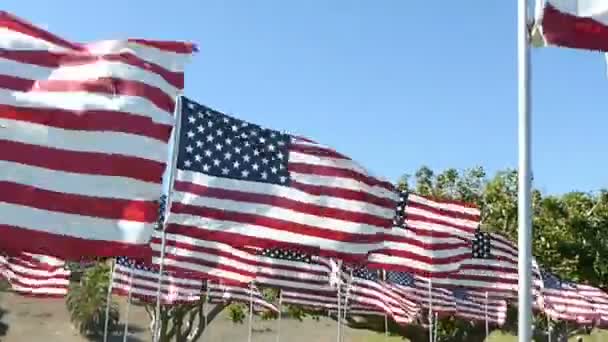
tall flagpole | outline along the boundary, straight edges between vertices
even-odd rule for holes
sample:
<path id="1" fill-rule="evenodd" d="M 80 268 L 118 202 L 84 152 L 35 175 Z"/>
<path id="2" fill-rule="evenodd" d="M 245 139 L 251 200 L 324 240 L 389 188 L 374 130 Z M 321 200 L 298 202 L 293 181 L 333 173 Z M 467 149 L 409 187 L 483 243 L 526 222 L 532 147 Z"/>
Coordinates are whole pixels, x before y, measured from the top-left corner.
<path id="1" fill-rule="evenodd" d="M 532 230 L 531 189 L 532 178 L 531 171 L 531 124 L 530 101 L 530 56 L 528 28 L 528 0 L 518 0 L 518 22 L 517 35 L 518 57 L 518 147 L 519 154 L 518 171 L 518 282 L 519 289 L 518 294 L 518 342 L 529 342 L 532 338 L 532 295 L 531 266 L 532 262 L 531 247 Z"/>

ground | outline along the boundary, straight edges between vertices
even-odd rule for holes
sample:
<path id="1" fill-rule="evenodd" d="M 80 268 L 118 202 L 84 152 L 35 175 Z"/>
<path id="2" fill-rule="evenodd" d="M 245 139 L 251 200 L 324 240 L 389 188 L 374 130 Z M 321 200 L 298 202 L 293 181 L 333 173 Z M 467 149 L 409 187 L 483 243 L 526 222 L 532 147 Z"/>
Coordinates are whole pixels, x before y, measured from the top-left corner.
<path id="1" fill-rule="evenodd" d="M 8 335 L 0 338 L 1 342 L 27 342 L 31 341 L 58 342 L 74 342 L 101 341 L 101 339 L 86 339 L 80 336 L 70 323 L 64 300 L 50 299 L 37 299 L 20 297 L 10 293 L 3 293 L 0 299 L 0 307 L 8 311 L 1 322 L 9 325 Z M 336 322 L 327 318 L 322 318 L 319 322 L 309 319 L 302 322 L 291 320 L 283 320 L 281 327 L 281 340 L 291 342 L 315 342 L 336 341 Z M 212 323 L 200 341 L 226 342 L 241 341 L 247 341 L 247 324 L 234 324 L 225 316 L 221 316 Z M 130 337 L 128 341 L 134 342 L 151 340 L 147 328 L 149 321 L 144 309 L 140 307 L 131 306 L 131 312 Z M 403 342 L 403 339 L 396 337 L 385 338 L 384 334 L 379 334 L 368 331 L 345 328 L 345 342 Z M 254 320 L 253 342 L 277 342 L 277 321 L 266 321 Z M 494 334 L 487 342 L 507 342 L 516 341 L 516 337 Z M 608 335 L 603 333 L 585 337 L 585 342 L 593 342 L 608 341 Z M 118 342 L 123 341 L 122 333 L 120 336 L 113 336 L 109 341 Z M 122 314 L 126 307 L 125 302 L 117 298 L 120 302 Z"/>

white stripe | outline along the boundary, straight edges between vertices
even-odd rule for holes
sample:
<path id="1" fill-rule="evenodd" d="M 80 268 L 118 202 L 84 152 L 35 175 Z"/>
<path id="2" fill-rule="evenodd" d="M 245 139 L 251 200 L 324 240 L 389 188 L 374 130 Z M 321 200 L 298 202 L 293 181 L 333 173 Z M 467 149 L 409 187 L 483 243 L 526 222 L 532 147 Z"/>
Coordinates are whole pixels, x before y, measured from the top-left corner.
<path id="1" fill-rule="evenodd" d="M 341 169 L 354 171 L 372 178 L 369 174 L 367 170 L 360 165 L 348 159 L 342 159 L 325 156 L 318 156 L 310 154 L 303 153 L 296 151 L 290 151 L 289 156 L 289 163 L 296 163 L 308 164 L 312 165 L 332 167 Z M 392 198 L 396 199 L 397 195 L 395 193 Z"/>
<path id="2" fill-rule="evenodd" d="M 256 225 L 220 220 L 208 219 L 198 216 L 171 213 L 168 218 L 168 224 L 178 224 L 197 228 L 211 232 L 228 232 L 250 237 L 262 237 L 289 243 L 320 248 L 322 250 L 329 250 L 354 254 L 365 254 L 371 250 L 376 250 L 382 247 L 383 243 L 371 243 L 367 244 L 361 243 L 354 243 L 328 239 L 309 235 L 289 232 L 278 229 L 274 229 Z"/>
<path id="3" fill-rule="evenodd" d="M 97 218 L 65 213 L 49 211 L 6 203 L 0 204 L 0 215 L 3 224 L 10 226 L 18 227 L 59 235 L 63 235 L 90 240 L 105 241 L 117 241 L 129 244 L 147 244 L 150 238 L 153 225 L 145 223 L 123 220 Z"/>
<path id="4" fill-rule="evenodd" d="M 214 177 L 203 174 L 190 171 L 177 170 L 176 180 L 213 188 L 267 195 L 271 195 L 280 198 L 292 199 L 303 203 L 310 204 L 356 212 L 363 212 L 383 218 L 392 218 L 394 214 L 394 209 L 390 209 L 363 202 L 353 200 L 349 200 L 328 196 L 316 196 L 288 187 L 277 185 L 271 186 L 258 182 L 246 181 L 224 178 Z"/>
<path id="5" fill-rule="evenodd" d="M 466 230 L 455 228 L 444 224 L 438 223 L 434 223 L 422 220 L 418 220 L 412 219 L 406 216 L 405 222 L 406 226 L 414 229 L 418 229 L 427 231 L 432 232 L 438 232 L 452 234 L 450 235 L 466 238 L 472 237 L 472 233 L 466 232 Z"/>
<path id="6" fill-rule="evenodd" d="M 294 181 L 308 185 L 321 186 L 363 192 L 382 198 L 392 200 L 396 200 L 397 198 L 396 194 L 379 186 L 370 186 L 356 179 L 343 177 L 301 173 L 294 171 L 290 171 L 292 181 Z"/>
<path id="7" fill-rule="evenodd" d="M 411 193 L 408 196 L 408 201 L 412 201 L 432 207 L 458 213 L 467 213 L 465 214 L 480 216 L 480 211 L 478 208 L 470 207 L 458 204 L 446 202 L 442 202 L 434 201 L 430 199 Z"/>
<path id="8" fill-rule="evenodd" d="M 199 207 L 208 207 L 222 210 L 235 212 L 241 214 L 261 215 L 268 218 L 283 221 L 287 220 L 291 223 L 306 225 L 323 229 L 330 231 L 337 231 L 356 234 L 369 235 L 381 234 L 385 229 L 370 225 L 349 221 L 307 214 L 296 210 L 287 209 L 271 204 L 260 204 L 252 202 L 244 202 L 208 197 L 204 197 L 184 192 L 175 192 L 174 198 L 174 202 Z M 353 212 L 353 217 L 357 214 Z M 210 220 L 215 221 L 215 219 Z"/>
<path id="9" fill-rule="evenodd" d="M 76 152 L 91 152 L 109 155 L 126 155 L 159 162 L 165 162 L 167 158 L 167 144 L 151 138 L 116 132 L 99 132 L 67 130 L 23 121 L 4 119 L 0 118 L 0 139 Z"/>
<path id="10" fill-rule="evenodd" d="M 451 263 L 432 264 L 420 262 L 404 257 L 393 256 L 382 254 L 373 253 L 369 255 L 368 262 L 389 265 L 403 265 L 409 269 L 417 270 L 424 272 L 453 272 L 457 271 L 460 266 L 460 263 Z"/>
<path id="11" fill-rule="evenodd" d="M 406 206 L 405 211 L 406 215 L 415 215 L 424 217 L 428 219 L 439 220 L 437 221 L 443 222 L 447 225 L 446 229 L 460 229 L 458 230 L 467 229 L 474 230 L 479 226 L 479 222 L 477 221 L 462 219 L 455 217 L 449 216 L 449 214 L 438 214 L 428 210 L 410 206 Z M 453 228 L 452 226 L 458 226 Z"/>
<path id="12" fill-rule="evenodd" d="M 14 60 L 2 58 L 0 54 L 0 74 L 31 80 L 54 80 L 77 81 L 91 81 L 103 78 L 115 78 L 128 81 L 136 81 L 140 83 L 144 83 L 160 89 L 171 97 L 175 97 L 180 90 L 168 82 L 159 74 L 125 63 L 100 59 L 97 61 L 84 64 L 67 65 L 60 65 L 56 67 L 47 67 L 38 65 L 23 63 Z"/>
<path id="13" fill-rule="evenodd" d="M 59 46 L 42 39 L 37 38 L 15 31 L 9 29 L 5 27 L 0 27 L 0 49 L 30 51 L 41 51 L 47 50 L 53 52 L 71 52 L 72 50 Z"/>
<path id="14" fill-rule="evenodd" d="M 92 175 L 64 172 L 0 160 L 0 181 L 6 181 L 28 185 L 41 189 L 70 194 L 108 198 L 135 200 L 146 200 L 157 199 L 161 191 L 161 184 L 146 182 L 124 177 Z"/>
<path id="15" fill-rule="evenodd" d="M 40 91 L 26 92 L 19 92 L 0 88 L 0 104 L 28 108 L 45 108 L 75 111 L 87 111 L 98 110 L 124 112 L 145 117 L 151 118 L 153 122 L 172 126 L 174 121 L 173 114 L 159 108 L 153 103 L 143 97 L 123 95 L 96 94 L 83 91 L 55 92 L 44 92 Z"/>
<path id="16" fill-rule="evenodd" d="M 51 288 L 53 287 L 45 288 L 46 287 L 40 288 L 31 288 L 24 286 L 13 284 L 11 284 L 12 290 L 19 293 L 26 293 L 42 295 L 62 295 L 67 294 L 68 291 L 67 288 Z"/>

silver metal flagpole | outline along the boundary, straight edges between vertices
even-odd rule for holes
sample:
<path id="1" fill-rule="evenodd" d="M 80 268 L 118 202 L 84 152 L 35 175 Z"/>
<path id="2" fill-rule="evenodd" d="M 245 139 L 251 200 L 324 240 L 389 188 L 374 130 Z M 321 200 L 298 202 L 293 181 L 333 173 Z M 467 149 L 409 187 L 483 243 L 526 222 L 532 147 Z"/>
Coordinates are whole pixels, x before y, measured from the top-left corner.
<path id="1" fill-rule="evenodd" d="M 429 342 L 433 342 L 433 321 L 432 300 L 432 282 L 430 276 L 428 279 L 428 301 L 429 307 L 428 311 L 429 329 Z"/>
<path id="2" fill-rule="evenodd" d="M 249 305 L 249 313 L 248 332 L 248 342 L 252 342 L 253 319 L 253 283 L 252 281 L 249 285 L 250 292 Z"/>
<path id="3" fill-rule="evenodd" d="M 130 269 L 129 282 L 129 286 L 127 298 L 127 303 L 125 315 L 125 319 L 123 335 L 123 342 L 127 342 L 128 341 L 128 337 L 129 331 L 128 333 L 130 308 L 132 295 L 132 285 L 134 269 L 134 268 L 133 264 Z"/>
<path id="4" fill-rule="evenodd" d="M 276 342 L 280 342 L 281 333 L 281 329 L 282 309 L 282 301 L 283 297 L 282 290 L 279 289 L 279 295 L 278 308 L 279 310 L 278 314 L 277 331 Z"/>
<path id="5" fill-rule="evenodd" d="M 551 320 L 549 316 L 547 315 L 546 314 L 547 318 L 547 326 L 548 338 L 548 342 L 551 342 L 552 338 L 552 333 Z"/>
<path id="6" fill-rule="evenodd" d="M 106 342 L 108 341 L 109 317 L 111 304 L 111 298 L 113 286 L 114 271 L 115 271 L 114 263 L 114 259 L 112 259 L 111 266 L 109 284 L 107 290 L 106 304 L 105 313 L 104 330 L 103 337 L 103 341 Z"/>
<path id="7" fill-rule="evenodd" d="M 489 336 L 489 332 L 488 307 L 488 293 L 486 290 L 485 295 L 485 329 L 486 341 L 488 337 Z"/>
<path id="8" fill-rule="evenodd" d="M 341 293 L 341 289 L 342 285 L 341 280 L 338 282 L 337 297 L 337 342 L 341 342 Z"/>
<path id="9" fill-rule="evenodd" d="M 437 325 L 438 319 L 438 313 L 436 312 L 433 314 L 435 315 L 434 320 L 435 318 L 434 330 L 433 342 L 437 342 L 438 338 L 438 323 Z"/>
<path id="10" fill-rule="evenodd" d="M 171 165 L 168 165 L 169 169 L 168 180 L 168 187 L 164 219 L 164 223 L 162 221 L 161 246 L 159 268 L 159 273 L 156 297 L 156 307 L 155 314 L 156 318 L 154 322 L 154 332 L 153 341 L 158 342 L 160 338 L 160 324 L 161 296 L 161 290 L 164 268 L 164 262 L 166 242 L 166 234 L 165 229 L 167 220 L 171 205 L 174 182 L 177 164 L 177 160 L 179 148 L 179 139 L 181 130 L 182 96 L 178 95 L 176 98 L 175 113 L 175 120 L 176 120 L 173 132 L 173 146 L 172 153 L 170 157 Z"/>
<path id="11" fill-rule="evenodd" d="M 531 124 L 530 101 L 530 56 L 528 26 L 528 0 L 518 0 L 518 26 L 517 31 L 518 43 L 518 115 L 519 119 L 518 130 L 519 163 L 518 172 L 518 255 L 518 340 L 522 342 L 529 342 L 532 338 L 532 295 L 531 266 L 532 262 L 531 247 L 532 228 L 531 221 L 531 185 L 532 181 L 531 170 Z"/>
<path id="12" fill-rule="evenodd" d="M 387 341 L 389 333 L 388 330 L 388 316 L 386 312 L 384 314 L 384 320 L 385 336 L 384 340 Z M 383 269 L 382 272 L 382 280 L 385 281 L 386 281 L 386 270 Z"/>

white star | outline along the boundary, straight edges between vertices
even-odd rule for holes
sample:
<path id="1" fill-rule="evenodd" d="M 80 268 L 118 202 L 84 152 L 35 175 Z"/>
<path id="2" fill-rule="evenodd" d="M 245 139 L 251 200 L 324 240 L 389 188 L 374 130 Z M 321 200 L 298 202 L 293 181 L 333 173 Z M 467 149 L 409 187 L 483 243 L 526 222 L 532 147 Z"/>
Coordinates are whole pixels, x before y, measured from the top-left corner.
<path id="1" fill-rule="evenodd" d="M 196 122 L 196 118 L 193 116 L 189 116 L 188 119 L 189 123 L 194 123 Z"/>
<path id="2" fill-rule="evenodd" d="M 195 156 L 195 160 L 198 162 L 200 162 L 202 158 L 199 154 L 196 154 Z"/>
<path id="3" fill-rule="evenodd" d="M 273 144 L 269 144 L 268 146 L 268 150 L 272 152 L 275 150 L 275 146 Z"/>
<path id="4" fill-rule="evenodd" d="M 266 141 L 266 139 L 262 137 L 260 137 L 259 140 L 260 143 L 265 143 Z"/>
<path id="5" fill-rule="evenodd" d="M 208 164 L 204 164 L 203 167 L 203 171 L 208 172 L 210 170 L 210 166 Z"/>
<path id="6" fill-rule="evenodd" d="M 229 123 L 229 121 L 230 121 L 228 117 L 224 117 L 223 120 L 224 123 Z"/>
<path id="7" fill-rule="evenodd" d="M 237 161 L 236 160 L 233 164 L 233 166 L 236 170 L 237 169 L 240 167 L 240 163 Z"/>
<path id="8" fill-rule="evenodd" d="M 190 109 L 194 109 L 195 107 L 193 103 L 191 101 L 190 103 L 189 101 L 188 106 Z"/>
<path id="9" fill-rule="evenodd" d="M 216 130 L 216 134 L 217 136 L 221 136 L 223 135 L 223 131 L 221 129 L 217 129 L 219 130 Z"/>
<path id="10" fill-rule="evenodd" d="M 214 140 L 214 136 L 210 134 L 206 137 L 207 142 L 212 142 Z"/>
<path id="11" fill-rule="evenodd" d="M 280 176 L 280 181 L 281 183 L 285 183 L 286 181 L 286 177 L 284 176 Z"/>
<path id="12" fill-rule="evenodd" d="M 228 138 L 227 139 L 226 137 L 225 142 L 227 145 L 231 145 L 232 143 L 232 139 Z"/>
<path id="13" fill-rule="evenodd" d="M 223 168 L 222 168 L 221 172 L 223 172 L 221 173 L 225 175 L 229 174 L 229 169 L 225 167 Z"/>
<path id="14" fill-rule="evenodd" d="M 188 131 L 187 133 L 187 137 L 189 138 L 193 138 L 195 135 L 196 134 L 192 131 Z"/>
<path id="15" fill-rule="evenodd" d="M 240 154 L 241 152 L 241 148 L 239 147 L 235 147 L 234 149 L 235 153 Z"/>
<path id="16" fill-rule="evenodd" d="M 271 169 L 271 171 L 274 175 L 275 174 L 279 171 L 278 170 L 277 168 L 273 166 Z"/>
<path id="17" fill-rule="evenodd" d="M 250 156 L 246 154 L 246 155 L 243 156 L 243 160 L 246 162 L 249 162 L 250 160 Z"/>
<path id="18" fill-rule="evenodd" d="M 241 126 L 243 127 L 247 127 L 249 124 L 246 122 L 242 122 Z"/>
<path id="19" fill-rule="evenodd" d="M 208 121 L 207 126 L 209 127 L 213 127 L 213 122 L 212 121 Z"/>
<path id="20" fill-rule="evenodd" d="M 186 148 L 186 152 L 188 153 L 192 153 L 193 151 L 193 147 L 190 145 L 189 144 Z"/>
<path id="21" fill-rule="evenodd" d="M 244 133 L 241 133 L 240 137 L 244 139 L 247 139 L 248 137 L 248 135 L 247 134 L 243 132 Z"/>
<path id="22" fill-rule="evenodd" d="M 204 152 L 205 156 L 207 157 L 211 157 L 212 155 L 212 151 L 210 149 L 206 149 Z"/>
<path id="23" fill-rule="evenodd" d="M 244 145 L 245 147 L 249 147 L 250 146 L 250 142 L 249 141 L 245 141 Z"/>
<path id="24" fill-rule="evenodd" d="M 196 142 L 196 146 L 198 147 L 202 147 L 203 143 L 201 140 L 197 140 Z"/>
<path id="25" fill-rule="evenodd" d="M 259 165 L 256 163 L 255 162 L 252 166 L 252 168 L 255 172 L 256 171 L 259 169 Z"/>
<path id="26" fill-rule="evenodd" d="M 284 158 L 284 154 L 282 152 L 278 152 L 276 155 L 279 159 L 283 159 Z"/>
<path id="27" fill-rule="evenodd" d="M 253 136 L 257 136 L 257 132 L 255 130 L 251 130 L 253 131 L 250 131 L 250 135 Z"/>
<path id="28" fill-rule="evenodd" d="M 213 165 L 216 166 L 220 166 L 220 164 L 221 164 L 219 159 L 214 159 L 213 161 Z"/>
<path id="29" fill-rule="evenodd" d="M 275 132 L 271 132 L 270 134 L 270 138 L 274 138 L 273 139 L 276 137 L 276 133 Z"/>
<path id="30" fill-rule="evenodd" d="M 186 167 L 190 167 L 192 163 L 190 160 L 186 160 L 185 159 L 184 164 Z"/>
<path id="31" fill-rule="evenodd" d="M 266 171 L 263 171 L 261 174 L 261 178 L 263 179 L 267 179 L 268 175 Z"/>
<path id="32" fill-rule="evenodd" d="M 237 132 L 238 131 L 238 127 L 236 125 L 232 125 L 231 128 L 233 132 Z"/>
<path id="33" fill-rule="evenodd" d="M 219 143 L 218 142 L 215 146 L 218 151 L 222 151 L 221 150 L 223 147 L 224 146 Z"/>
<path id="34" fill-rule="evenodd" d="M 285 142 L 281 140 L 280 140 L 276 143 L 280 146 L 284 146 L 285 144 Z"/>
<path id="35" fill-rule="evenodd" d="M 204 132 L 204 126 L 202 125 L 201 125 L 197 126 L 198 133 L 199 132 L 201 133 Z"/>
<path id="36" fill-rule="evenodd" d="M 263 158 L 262 161 L 263 164 L 268 164 L 269 162 L 270 161 L 266 158 Z"/>
<path id="37" fill-rule="evenodd" d="M 253 154 L 255 155 L 253 156 L 258 156 L 260 155 L 260 151 L 258 149 L 254 149 Z"/>
<path id="38" fill-rule="evenodd" d="M 241 173 L 242 176 L 244 177 L 248 177 L 249 173 L 249 171 L 245 170 L 244 169 Z"/>
<path id="39" fill-rule="evenodd" d="M 225 160 L 230 160 L 232 156 L 233 155 L 229 152 L 225 152 L 227 153 L 224 153 L 224 156 Z"/>

